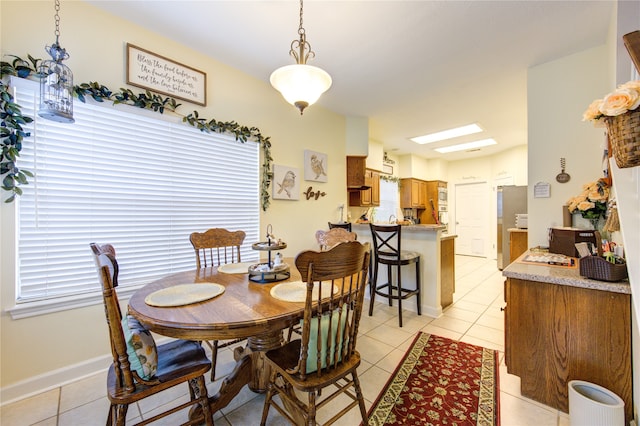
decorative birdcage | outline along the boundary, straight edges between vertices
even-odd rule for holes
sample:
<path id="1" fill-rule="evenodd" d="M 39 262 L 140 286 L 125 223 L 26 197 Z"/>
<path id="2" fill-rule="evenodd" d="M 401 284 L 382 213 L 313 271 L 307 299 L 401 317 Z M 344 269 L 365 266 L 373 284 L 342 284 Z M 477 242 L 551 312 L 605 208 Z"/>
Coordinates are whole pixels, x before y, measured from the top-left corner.
<path id="1" fill-rule="evenodd" d="M 69 54 L 59 45 L 59 13 L 60 5 L 59 0 L 55 0 L 55 5 L 55 31 L 56 41 L 50 46 L 45 46 L 45 51 L 51 56 L 52 60 L 44 60 L 39 68 L 40 86 L 40 102 L 38 115 L 46 119 L 66 123 L 72 123 L 75 121 L 73 117 L 73 74 L 69 67 L 68 67 L 61 62 L 69 58 Z"/>

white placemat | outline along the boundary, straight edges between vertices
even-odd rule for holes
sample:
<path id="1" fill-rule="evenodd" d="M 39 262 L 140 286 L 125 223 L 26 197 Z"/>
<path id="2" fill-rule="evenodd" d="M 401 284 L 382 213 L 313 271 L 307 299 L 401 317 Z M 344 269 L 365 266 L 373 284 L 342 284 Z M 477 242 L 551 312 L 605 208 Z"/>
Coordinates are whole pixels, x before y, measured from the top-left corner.
<path id="1" fill-rule="evenodd" d="M 253 265 L 256 262 L 241 262 L 239 263 L 235 263 L 225 264 L 218 266 L 218 272 L 230 274 L 237 274 L 248 273 L 249 266 Z"/>
<path id="2" fill-rule="evenodd" d="M 293 282 L 286 282 L 275 285 L 270 291 L 271 296 L 279 300 L 290 302 L 305 302 L 306 296 L 306 284 L 301 281 L 295 281 Z M 317 300 L 319 287 L 315 286 L 312 292 L 312 297 Z M 338 286 L 333 285 L 333 294 L 337 293 L 339 290 Z M 323 289 L 323 294 L 328 296 L 327 289 Z"/>
<path id="3" fill-rule="evenodd" d="M 151 306 L 162 307 L 172 307 L 185 305 L 199 302 L 213 298 L 221 294 L 225 291 L 225 287 L 216 283 L 205 283 L 197 284 L 192 283 L 188 284 L 181 284 L 159 290 L 148 295 L 145 299 L 145 303 Z"/>

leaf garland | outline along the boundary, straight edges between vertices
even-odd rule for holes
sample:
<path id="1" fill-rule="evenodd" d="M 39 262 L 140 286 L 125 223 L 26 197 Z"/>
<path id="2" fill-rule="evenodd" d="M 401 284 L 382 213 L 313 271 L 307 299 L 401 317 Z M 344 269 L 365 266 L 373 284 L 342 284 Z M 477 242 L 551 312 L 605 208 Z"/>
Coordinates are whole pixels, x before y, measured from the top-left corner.
<path id="1" fill-rule="evenodd" d="M 20 185 L 28 184 L 28 177 L 33 177 L 33 173 L 18 168 L 16 162 L 22 147 L 23 139 L 31 135 L 23 130 L 22 125 L 31 123 L 33 118 L 22 115 L 20 106 L 15 103 L 8 86 L 4 81 L 5 76 L 17 76 L 23 78 L 33 77 L 41 78 L 37 71 L 40 60 L 28 55 L 28 62 L 15 55 L 9 55 L 15 59 L 11 62 L 0 61 L 0 137 L 2 144 L 2 153 L 0 159 L 0 173 L 3 177 L 2 189 L 12 193 L 5 202 L 11 203 L 22 191 Z M 244 143 L 252 139 L 261 145 L 263 156 L 261 183 L 261 209 L 265 212 L 270 204 L 269 188 L 273 177 L 271 169 L 272 158 L 270 137 L 263 136 L 257 127 L 242 126 L 234 121 L 226 122 L 201 118 L 196 110 L 186 116 L 182 116 L 182 121 L 203 132 L 209 133 L 232 134 L 236 141 Z M 74 95 L 84 104 L 89 97 L 97 102 L 111 101 L 115 104 L 124 104 L 150 110 L 162 114 L 166 109 L 176 114 L 176 109 L 181 105 L 173 98 L 168 97 L 164 98 L 149 91 L 136 94 L 129 89 L 121 88 L 119 92 L 114 92 L 97 82 L 88 82 L 74 86 Z"/>

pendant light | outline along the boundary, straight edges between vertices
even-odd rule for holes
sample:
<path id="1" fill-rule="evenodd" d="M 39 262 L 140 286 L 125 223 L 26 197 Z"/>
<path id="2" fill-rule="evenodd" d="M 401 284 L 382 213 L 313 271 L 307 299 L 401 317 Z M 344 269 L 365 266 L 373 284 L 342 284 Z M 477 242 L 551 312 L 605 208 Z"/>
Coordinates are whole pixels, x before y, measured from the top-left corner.
<path id="1" fill-rule="evenodd" d="M 296 59 L 296 64 L 280 67 L 271 74 L 270 79 L 272 86 L 280 92 L 287 102 L 297 107 L 302 115 L 305 108 L 314 103 L 319 99 L 320 95 L 330 88 L 332 80 L 329 74 L 325 71 L 317 67 L 311 66 L 306 64 L 308 60 L 315 57 L 315 55 L 306 39 L 305 29 L 303 27 L 303 1 L 300 0 L 300 19 L 298 33 L 300 39 L 292 41 L 289 54 Z"/>
<path id="2" fill-rule="evenodd" d="M 60 4 L 59 0 L 55 0 L 55 31 L 56 41 L 50 46 L 46 46 L 45 51 L 51 56 L 52 60 L 44 60 L 39 68 L 40 86 L 40 103 L 38 115 L 46 119 L 64 123 L 72 123 L 75 121 L 73 117 L 73 75 L 71 71 L 62 61 L 69 58 L 69 54 L 59 45 L 59 35 L 60 37 L 59 24 L 60 20 L 59 16 Z"/>

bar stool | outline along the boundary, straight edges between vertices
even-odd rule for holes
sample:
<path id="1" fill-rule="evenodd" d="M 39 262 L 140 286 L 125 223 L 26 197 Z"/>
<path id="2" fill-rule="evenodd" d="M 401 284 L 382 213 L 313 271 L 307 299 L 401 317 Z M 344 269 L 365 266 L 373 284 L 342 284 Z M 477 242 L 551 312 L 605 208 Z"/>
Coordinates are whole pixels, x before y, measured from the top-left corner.
<path id="1" fill-rule="evenodd" d="M 418 315 L 421 315 L 420 294 L 420 254 L 416 252 L 401 250 L 401 225 L 375 225 L 370 222 L 370 228 L 373 241 L 372 276 L 370 283 L 370 297 L 369 316 L 373 315 L 373 308 L 376 294 L 388 298 L 389 306 L 392 306 L 392 300 L 398 300 L 399 326 L 402 327 L 402 301 L 412 296 L 416 296 Z M 414 289 L 404 288 L 401 276 L 401 266 L 416 263 L 416 285 Z M 387 265 L 387 283 L 377 285 L 378 269 L 379 264 Z M 397 283 L 393 284 L 392 271 L 393 266 L 397 267 Z"/>

